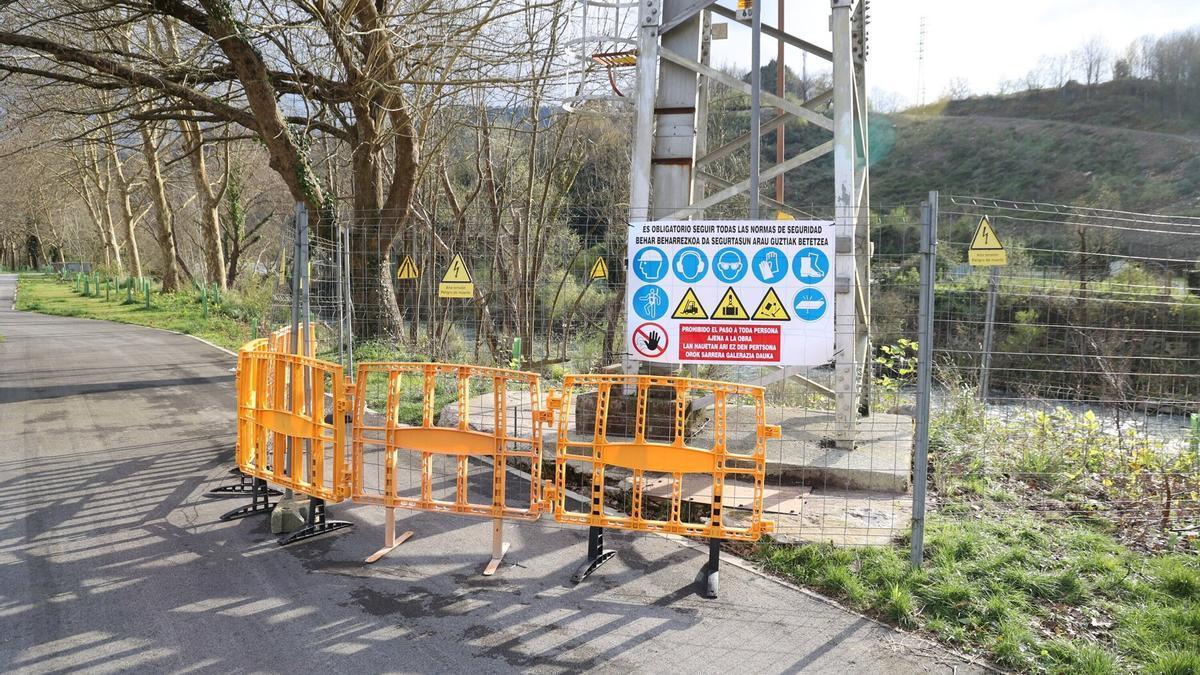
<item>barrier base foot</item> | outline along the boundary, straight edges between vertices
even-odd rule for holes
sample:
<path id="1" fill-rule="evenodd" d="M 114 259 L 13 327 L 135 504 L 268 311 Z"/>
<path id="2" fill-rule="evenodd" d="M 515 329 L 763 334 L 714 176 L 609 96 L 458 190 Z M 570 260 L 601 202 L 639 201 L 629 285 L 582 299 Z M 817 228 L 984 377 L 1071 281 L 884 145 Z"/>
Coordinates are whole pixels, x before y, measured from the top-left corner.
<path id="1" fill-rule="evenodd" d="M 709 560 L 702 569 L 699 576 L 699 582 L 701 593 L 705 598 L 714 599 L 718 597 L 719 588 L 720 540 L 714 538 L 709 540 Z"/>
<path id="2" fill-rule="evenodd" d="M 500 551 L 498 556 L 493 556 L 485 567 L 482 573 L 483 576 L 489 576 L 494 575 L 502 561 L 503 557 L 508 551 L 510 546 L 509 543 L 504 543 Z"/>
<path id="3" fill-rule="evenodd" d="M 276 504 L 270 501 L 273 492 L 278 493 L 278 491 L 272 491 L 267 485 L 266 480 L 259 478 L 254 478 L 250 483 L 251 489 L 248 494 L 252 497 L 251 503 L 224 513 L 218 518 L 222 521 L 234 520 L 254 515 L 269 514 Z"/>
<path id="4" fill-rule="evenodd" d="M 251 504 L 242 506 L 227 512 L 219 516 L 219 520 L 224 521 L 239 519 L 255 515 L 269 515 L 277 503 L 269 501 L 266 494 L 262 494 L 263 499 L 260 503 L 257 498 Z"/>
<path id="5" fill-rule="evenodd" d="M 255 495 L 260 488 L 255 484 L 258 479 L 242 474 L 239 470 L 235 469 L 230 473 L 239 476 L 239 483 L 221 486 L 210 490 L 203 496 L 213 498 L 232 498 Z M 270 497 L 279 496 L 283 493 L 276 489 L 267 487 L 263 486 Z"/>
<path id="6" fill-rule="evenodd" d="M 714 599 L 718 597 L 719 587 L 719 570 L 710 570 L 707 565 L 701 570 L 700 586 L 703 597 L 710 599 Z"/>
<path id="7" fill-rule="evenodd" d="M 308 514 L 305 526 L 300 529 L 283 536 L 277 540 L 280 546 L 287 545 L 326 534 L 353 526 L 353 523 L 344 521 L 326 520 L 324 499 L 310 497 Z"/>
<path id="8" fill-rule="evenodd" d="M 414 531 L 406 531 L 397 537 L 393 543 L 386 545 L 365 559 L 365 563 L 370 564 L 375 562 L 398 547 L 414 535 Z"/>
<path id="9" fill-rule="evenodd" d="M 578 567 L 571 578 L 572 583 L 578 584 L 588 577 L 602 565 L 617 554 L 615 550 L 603 550 L 600 555 L 594 558 L 590 558 Z"/>
<path id="10" fill-rule="evenodd" d="M 578 584 L 588 577 L 607 561 L 616 555 L 616 550 L 604 549 L 604 533 L 602 527 L 592 526 L 589 529 L 588 556 L 584 563 L 579 566 L 571 578 L 572 583 Z"/>

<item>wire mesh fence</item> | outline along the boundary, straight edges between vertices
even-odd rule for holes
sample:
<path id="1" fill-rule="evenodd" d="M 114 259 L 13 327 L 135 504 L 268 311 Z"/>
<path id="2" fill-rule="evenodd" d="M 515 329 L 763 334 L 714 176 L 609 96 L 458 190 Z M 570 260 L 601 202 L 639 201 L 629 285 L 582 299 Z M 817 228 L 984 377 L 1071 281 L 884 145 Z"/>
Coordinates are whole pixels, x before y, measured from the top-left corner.
<path id="1" fill-rule="evenodd" d="M 931 482 L 937 508 L 961 511 L 1004 504 L 1063 517 L 1096 519 L 1109 524 L 1129 543 L 1156 548 L 1196 533 L 1200 467 L 1194 418 L 1200 399 L 1200 290 L 1196 266 L 1200 255 L 1200 219 L 952 196 L 942 198 L 935 329 L 936 388 L 931 433 Z M 986 215 L 1007 250 L 1008 266 L 975 269 L 966 263 L 972 232 Z M 989 294 L 995 310 L 988 316 Z"/>
<path id="2" fill-rule="evenodd" d="M 1200 388 L 1200 300 L 1196 273 L 1200 220 L 946 196 L 940 205 L 929 461 L 931 509 L 960 514 L 1004 504 L 1063 516 L 1107 519 L 1131 542 L 1156 547 L 1194 531 L 1200 477 L 1193 417 Z M 308 318 L 317 328 L 321 354 L 352 371 L 360 361 L 457 363 L 537 372 L 542 392 L 560 385 L 566 374 L 618 373 L 633 355 L 625 340 L 627 220 L 607 210 L 585 209 L 540 218 L 482 213 L 410 216 L 402 227 L 398 214 L 342 212 L 328 237 L 316 230 L 309 239 Z M 833 364 L 802 368 L 719 365 L 680 365 L 674 374 L 765 387 L 765 422 L 782 427 L 782 437 L 768 440 L 762 508 L 778 540 L 852 545 L 897 543 L 907 535 L 912 517 L 913 462 L 921 218 L 917 206 L 876 206 L 872 213 L 869 297 L 871 345 L 860 365 L 864 374 L 856 448 L 843 450 L 833 443 L 836 388 Z M 520 384 L 500 398 L 488 378 L 472 378 L 465 393 L 454 374 L 442 374 L 429 405 L 422 377 L 398 375 L 393 386 L 365 386 L 368 407 L 410 416 L 403 423 L 488 430 L 500 423 L 522 438 L 532 438 L 535 402 Z M 452 501 L 461 483 L 470 499 L 485 499 L 497 473 L 485 460 L 445 458 L 432 462 L 373 463 L 379 490 L 388 475 L 410 492 Z M 689 517 L 712 513 L 712 490 L 703 483 L 656 476 L 639 484 L 637 500 L 629 475 L 605 475 L 606 506 L 620 514 L 677 502 Z M 987 215 L 1004 243 L 1010 263 L 995 273 L 968 265 L 966 252 L 979 218 Z M 688 443 L 712 433 L 711 401 L 690 399 Z M 552 477 L 555 431 L 545 431 L 539 472 L 523 457 L 513 456 L 511 470 Z M 274 317 L 288 317 L 294 289 L 283 282 L 273 301 Z M 287 278 L 294 242 L 284 241 L 280 279 Z M 985 348 L 990 288 L 995 288 L 990 350 Z M 735 205 L 703 215 L 714 220 L 739 216 Z M 832 208 L 807 207 L 813 220 L 832 219 Z M 740 506 L 726 502 L 728 522 L 736 522 Z M 622 435 L 618 408 L 609 435 Z M 575 419 L 590 419 L 581 407 L 566 412 Z M 579 489 L 587 490 L 587 471 L 579 471 Z"/>
<path id="3" fill-rule="evenodd" d="M 307 253 L 298 253 L 294 221 L 285 222 L 277 288 L 269 315 L 275 325 L 286 324 L 297 301 L 300 316 L 314 327 L 320 357 L 341 362 L 352 376 L 362 361 L 457 363 L 534 371 L 541 376 L 543 390 L 561 385 L 565 374 L 618 373 L 634 351 L 625 342 L 626 244 L 627 220 L 604 209 L 574 209 L 560 220 L 458 214 L 438 221 L 415 214 L 401 227 L 397 214 L 343 212 L 329 237 L 317 226 L 307 237 Z M 757 420 L 749 407 L 735 404 L 721 417 L 734 447 L 752 437 L 756 422 L 783 426 L 783 438 L 766 441 L 767 471 L 760 498 L 766 518 L 777 521 L 776 536 L 786 540 L 830 540 L 840 543 L 887 543 L 905 530 L 910 510 L 912 420 L 899 392 L 912 375 L 903 362 L 876 364 L 872 360 L 866 367 L 863 407 L 878 411 L 862 423 L 863 444 L 853 452 L 832 447 L 835 385 L 832 365 L 788 369 L 735 365 L 689 365 L 671 369 L 680 376 L 763 386 L 766 391 L 765 420 Z M 434 402 L 426 412 L 423 378 L 399 375 L 392 387 L 368 381 L 362 391 L 371 410 L 397 410 L 404 424 L 457 427 L 462 416 L 470 429 L 489 430 L 503 417 L 512 431 L 531 436 L 533 402 L 527 392 L 508 392 L 500 412 L 488 378 L 474 378 L 464 393 L 448 373 L 434 384 Z M 628 514 L 643 498 L 651 509 L 675 502 L 690 517 L 712 512 L 713 493 L 703 482 L 656 475 L 642 481 L 639 500 L 634 500 L 630 476 L 615 470 L 604 477 L 609 509 Z M 390 470 L 378 459 L 372 484 L 383 490 L 386 475 L 416 491 L 433 476 L 438 489 L 454 492 L 461 469 L 457 459 L 433 460 L 433 473 L 419 461 L 400 462 Z M 915 307 L 892 303 L 876 310 L 878 325 L 888 327 L 886 339 L 900 346 L 915 338 Z M 898 250 L 910 242 L 897 243 L 875 257 L 896 270 L 879 281 L 881 288 L 915 287 L 918 278 L 910 272 L 917 239 L 911 239 L 912 251 Z M 698 394 L 689 398 L 687 442 L 700 447 L 714 432 L 713 402 Z M 754 487 L 732 482 L 726 522 L 744 520 L 757 502 Z M 467 490 L 484 490 L 495 475 L 485 461 L 466 461 Z M 896 208 L 886 217 L 891 232 L 917 227 L 917 208 Z M 632 411 L 612 408 L 608 433 L 614 439 L 628 436 Z M 297 297 L 290 282 L 297 254 L 307 258 L 307 291 Z M 549 430 L 544 440 L 542 476 L 553 476 L 555 434 Z M 703 214 L 709 219 L 736 218 L 737 204 Z M 812 218 L 833 220 L 831 208 L 809 208 Z M 589 411 L 572 409 L 563 414 L 587 421 Z M 586 475 L 579 473 L 579 490 L 587 492 Z"/>

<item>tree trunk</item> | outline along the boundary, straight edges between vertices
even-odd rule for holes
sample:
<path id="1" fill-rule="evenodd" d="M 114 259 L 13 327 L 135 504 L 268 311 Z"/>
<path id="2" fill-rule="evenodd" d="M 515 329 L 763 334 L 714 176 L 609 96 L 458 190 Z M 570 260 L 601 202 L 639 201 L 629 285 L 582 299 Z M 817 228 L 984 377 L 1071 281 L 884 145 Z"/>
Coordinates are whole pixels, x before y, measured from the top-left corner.
<path id="1" fill-rule="evenodd" d="M 147 167 L 148 177 L 148 185 L 154 204 L 157 226 L 155 235 L 159 246 L 162 258 L 162 292 L 173 292 L 178 290 L 179 272 L 173 228 L 174 215 L 167 198 L 164 180 L 161 171 L 157 136 L 148 125 L 141 126 L 142 148 Z"/>
<path id="2" fill-rule="evenodd" d="M 136 238 L 135 229 L 137 219 L 134 214 L 131 197 L 132 189 L 132 181 L 126 177 L 124 170 L 124 161 L 117 157 L 114 152 L 113 162 L 117 185 L 120 195 L 119 201 L 126 240 L 125 244 L 128 251 L 128 261 L 131 275 L 135 277 L 142 277 L 143 273 L 138 244 Z"/>
<path id="3" fill-rule="evenodd" d="M 213 189 L 208 179 L 207 167 L 204 155 L 204 141 L 198 123 L 190 122 L 180 122 L 180 130 L 186 145 L 185 150 L 188 154 L 192 171 L 192 176 L 199 202 L 203 245 L 206 265 L 206 280 L 210 283 L 217 284 L 223 292 L 227 289 L 223 246 L 222 246 L 219 211 L 220 197 Z"/>
<path id="4" fill-rule="evenodd" d="M 355 224 L 351 234 L 350 251 L 351 297 L 354 309 L 354 333 L 363 337 L 385 336 L 398 338 L 402 332 L 403 322 L 395 297 L 389 257 L 389 252 L 397 235 L 398 227 L 386 228 L 378 220 L 378 216 L 371 218 L 355 213 Z"/>

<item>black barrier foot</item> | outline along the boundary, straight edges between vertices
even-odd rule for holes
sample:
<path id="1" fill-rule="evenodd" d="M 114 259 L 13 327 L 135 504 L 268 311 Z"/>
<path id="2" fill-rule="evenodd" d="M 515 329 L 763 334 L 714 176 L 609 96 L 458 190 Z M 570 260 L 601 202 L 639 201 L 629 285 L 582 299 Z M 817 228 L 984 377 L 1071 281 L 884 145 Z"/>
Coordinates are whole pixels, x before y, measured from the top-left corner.
<path id="1" fill-rule="evenodd" d="M 709 560 L 701 571 L 700 578 L 701 590 L 705 598 L 714 599 L 718 597 L 719 585 L 720 545 L 720 540 L 715 538 L 709 539 Z"/>
<path id="2" fill-rule="evenodd" d="M 344 521 L 335 521 L 326 519 L 324 499 L 310 497 L 306 525 L 301 529 L 278 538 L 278 544 L 282 546 L 308 539 L 352 526 L 354 524 Z"/>
<path id="3" fill-rule="evenodd" d="M 572 583 L 579 584 L 603 564 L 616 555 L 616 550 L 604 550 L 603 539 L 603 527 L 591 526 L 589 530 L 588 557 L 576 570 L 571 579 Z"/>
<path id="4" fill-rule="evenodd" d="M 235 520 L 253 515 L 269 514 L 276 504 L 270 501 L 271 493 L 279 494 L 277 490 L 273 491 L 268 487 L 266 481 L 260 478 L 255 478 L 252 485 L 255 489 L 251 491 L 252 500 L 250 504 L 227 512 L 218 517 L 223 521 Z"/>
<path id="5" fill-rule="evenodd" d="M 233 498 L 245 496 L 253 496 L 256 492 L 255 481 L 258 480 L 248 476 L 235 469 L 239 478 L 239 482 L 235 484 L 221 486 L 208 491 L 204 496 L 212 498 Z M 267 487 L 266 490 L 269 496 L 279 496 L 283 493 L 276 489 Z"/>

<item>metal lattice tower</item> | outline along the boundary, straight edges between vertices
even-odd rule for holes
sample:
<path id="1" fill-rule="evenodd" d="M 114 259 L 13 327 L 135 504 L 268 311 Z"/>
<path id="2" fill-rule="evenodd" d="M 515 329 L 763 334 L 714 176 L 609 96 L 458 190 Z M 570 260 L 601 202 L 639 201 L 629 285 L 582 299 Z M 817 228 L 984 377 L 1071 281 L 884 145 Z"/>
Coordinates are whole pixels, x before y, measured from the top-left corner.
<path id="1" fill-rule="evenodd" d="M 803 379 L 797 369 L 783 368 L 762 383 L 795 376 L 836 401 L 837 442 L 850 447 L 868 372 L 870 275 L 868 138 L 865 66 L 867 47 L 867 0 L 830 0 L 831 48 L 824 48 L 762 22 L 761 4 L 741 0 L 735 9 L 711 0 L 644 0 L 634 3 L 581 0 L 583 14 L 600 7 L 619 12 L 636 5 L 636 34 L 591 35 L 591 44 L 628 44 L 635 45 L 636 83 L 631 91 L 620 91 L 621 98 L 633 101 L 635 118 L 629 220 L 702 218 L 705 211 L 741 194 L 750 196 L 749 218 L 759 218 L 759 204 L 798 217 L 811 217 L 787 204 L 761 194 L 760 185 L 832 153 L 835 167 L 831 201 L 811 194 L 813 203 L 832 203 L 836 225 L 836 259 L 835 338 L 837 355 L 833 389 Z M 832 64 L 831 86 L 797 102 L 763 90 L 760 80 L 761 37 L 765 36 Z M 708 148 L 708 113 L 705 89 L 712 81 L 751 97 L 751 131 L 716 148 Z M 712 15 L 749 27 L 752 35 L 752 84 L 709 66 Z M 760 171 L 759 160 L 761 137 L 798 120 L 829 132 L 830 140 L 796 151 Z M 708 164 L 750 147 L 750 175 L 738 182 L 724 179 L 705 171 Z M 631 49 L 621 48 L 616 55 L 598 47 L 590 54 L 580 53 L 582 77 L 586 77 L 586 61 L 607 67 L 602 59 L 620 59 L 619 67 L 630 66 Z M 764 121 L 761 116 L 762 107 L 777 111 Z M 824 113 L 832 103 L 832 116 Z"/>

